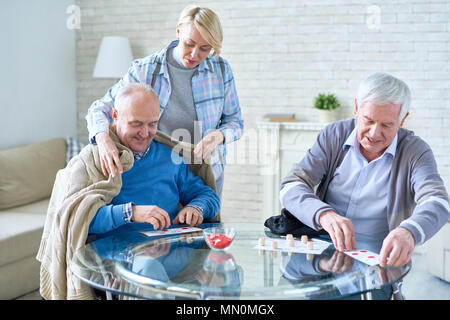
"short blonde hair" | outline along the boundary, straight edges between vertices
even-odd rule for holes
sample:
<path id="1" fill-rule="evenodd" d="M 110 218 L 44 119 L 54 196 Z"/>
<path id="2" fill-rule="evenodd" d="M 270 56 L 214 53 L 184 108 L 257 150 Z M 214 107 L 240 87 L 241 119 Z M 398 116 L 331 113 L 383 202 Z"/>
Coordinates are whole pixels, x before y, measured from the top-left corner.
<path id="1" fill-rule="evenodd" d="M 204 39 L 211 45 L 214 50 L 213 56 L 216 55 L 220 55 L 223 37 L 222 27 L 219 18 L 211 9 L 199 7 L 194 5 L 190 5 L 183 9 L 181 13 L 178 21 L 178 25 L 190 23 L 193 23 L 196 28 Z"/>

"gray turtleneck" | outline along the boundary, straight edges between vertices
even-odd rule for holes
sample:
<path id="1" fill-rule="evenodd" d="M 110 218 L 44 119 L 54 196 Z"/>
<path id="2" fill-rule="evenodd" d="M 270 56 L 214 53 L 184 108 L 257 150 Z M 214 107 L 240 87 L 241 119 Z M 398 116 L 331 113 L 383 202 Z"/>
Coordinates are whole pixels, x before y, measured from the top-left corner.
<path id="1" fill-rule="evenodd" d="M 179 56 L 178 47 L 167 50 L 167 64 L 171 87 L 171 94 L 168 102 L 159 120 L 159 130 L 181 141 L 189 142 L 196 145 L 201 139 L 197 123 L 197 116 L 195 108 L 192 90 L 192 78 L 198 67 L 191 69 L 184 67 Z"/>

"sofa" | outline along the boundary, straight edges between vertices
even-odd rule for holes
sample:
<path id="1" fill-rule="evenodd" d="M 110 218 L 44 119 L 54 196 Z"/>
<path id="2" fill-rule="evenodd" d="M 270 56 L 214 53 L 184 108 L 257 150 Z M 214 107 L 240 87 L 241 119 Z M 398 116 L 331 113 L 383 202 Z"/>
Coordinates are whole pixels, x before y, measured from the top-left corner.
<path id="1" fill-rule="evenodd" d="M 68 159 L 68 140 L 64 138 L 56 138 L 50 140 L 14 148 L 0 150 L 0 299 L 12 299 L 37 290 L 39 286 L 39 277 L 40 263 L 35 259 L 39 247 L 45 221 L 47 209 L 57 171 L 65 167 Z"/>

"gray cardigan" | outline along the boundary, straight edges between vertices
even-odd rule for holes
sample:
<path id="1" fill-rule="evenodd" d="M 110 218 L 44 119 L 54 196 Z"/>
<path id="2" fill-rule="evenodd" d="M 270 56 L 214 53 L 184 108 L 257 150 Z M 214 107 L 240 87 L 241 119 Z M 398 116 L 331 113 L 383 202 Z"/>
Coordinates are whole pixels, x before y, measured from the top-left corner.
<path id="1" fill-rule="evenodd" d="M 398 143 L 388 186 L 387 218 L 390 231 L 399 226 L 406 228 L 413 234 L 416 245 L 422 244 L 435 234 L 450 218 L 449 199 L 444 184 L 438 173 L 436 163 L 431 149 L 426 142 L 414 135 L 412 131 L 401 128 L 398 132 Z M 342 146 L 356 125 L 356 119 L 348 119 L 329 124 L 320 132 L 313 146 L 299 163 L 294 164 L 292 169 L 283 180 L 280 187 L 280 200 L 283 206 L 301 221 L 307 225 L 317 230 L 321 228 L 315 219 L 316 214 L 333 208 L 323 202 L 330 182 L 336 169 L 341 163 L 348 149 Z"/>

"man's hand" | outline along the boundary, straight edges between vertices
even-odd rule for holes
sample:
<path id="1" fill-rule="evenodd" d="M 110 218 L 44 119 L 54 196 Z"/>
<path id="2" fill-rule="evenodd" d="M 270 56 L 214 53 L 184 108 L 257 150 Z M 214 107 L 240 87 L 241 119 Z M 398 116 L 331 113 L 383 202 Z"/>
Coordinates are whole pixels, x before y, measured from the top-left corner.
<path id="1" fill-rule="evenodd" d="M 318 261 L 318 267 L 320 271 L 330 272 L 339 274 L 344 273 L 348 271 L 353 267 L 354 259 L 339 251 L 335 251 L 331 258 L 323 257 Z"/>
<path id="2" fill-rule="evenodd" d="M 415 243 L 414 238 L 410 231 L 404 228 L 400 227 L 391 231 L 385 239 L 384 239 L 382 247 L 380 252 L 379 261 L 381 267 L 387 266 L 403 266 L 409 262 L 414 249 Z"/>
<path id="3" fill-rule="evenodd" d="M 219 144 L 223 143 L 224 139 L 224 136 L 221 131 L 217 130 L 208 134 L 198 143 L 194 149 L 194 154 L 196 157 L 204 159 L 210 156 L 214 151 Z"/>
<path id="4" fill-rule="evenodd" d="M 354 230 L 353 225 L 350 219 L 341 216 L 332 210 L 329 210 L 321 213 L 319 219 L 319 223 L 329 234 L 332 240 L 335 247 L 338 251 L 343 252 L 344 249 L 350 251 L 356 249 L 356 243 Z"/>
<path id="5" fill-rule="evenodd" d="M 107 177 L 111 174 L 113 178 L 116 176 L 116 168 L 119 173 L 123 173 L 123 168 L 119 158 L 118 150 L 114 142 L 111 138 L 107 132 L 99 132 L 95 137 L 98 148 L 101 166 L 103 174 Z"/>
<path id="6" fill-rule="evenodd" d="M 196 226 L 200 225 L 203 221 L 203 217 L 200 211 L 193 207 L 187 206 L 181 210 L 175 218 L 173 222 L 174 224 L 183 223 L 181 224 L 186 223 L 192 227 L 192 226 Z"/>
<path id="7" fill-rule="evenodd" d="M 134 252 L 134 256 L 137 257 L 137 256 L 148 257 L 155 259 L 159 257 L 167 255 L 170 251 L 170 246 L 171 246 L 170 242 L 164 241 L 161 239 L 157 239 L 155 240 L 154 240 L 144 247 L 140 249 L 136 252 Z"/>
<path id="8" fill-rule="evenodd" d="M 133 210 L 132 219 L 134 222 L 138 222 L 142 223 L 144 222 L 152 224 L 155 230 L 159 228 L 163 229 L 169 227 L 171 223 L 170 222 L 170 218 L 168 213 L 164 210 L 156 206 L 146 205 L 141 206 L 137 206 L 133 205 Z"/>
<path id="9" fill-rule="evenodd" d="M 225 285 L 225 278 L 224 273 L 220 272 L 210 271 L 204 269 L 200 269 L 195 275 L 194 273 L 194 278 L 202 284 L 211 287 L 221 287 Z"/>

